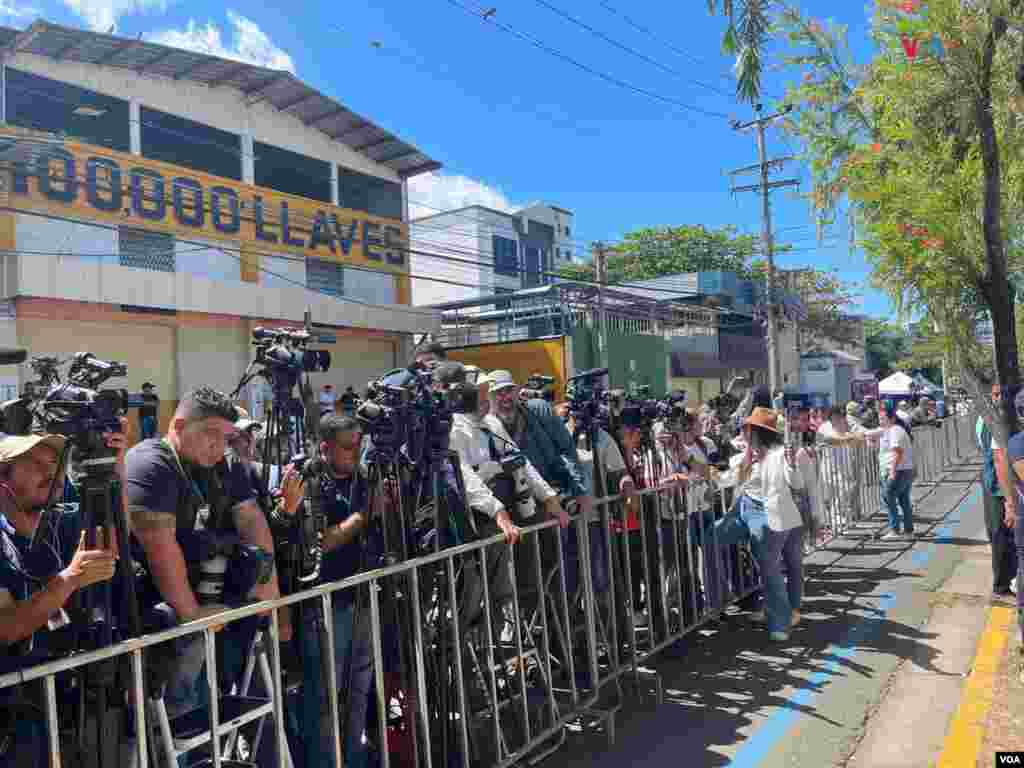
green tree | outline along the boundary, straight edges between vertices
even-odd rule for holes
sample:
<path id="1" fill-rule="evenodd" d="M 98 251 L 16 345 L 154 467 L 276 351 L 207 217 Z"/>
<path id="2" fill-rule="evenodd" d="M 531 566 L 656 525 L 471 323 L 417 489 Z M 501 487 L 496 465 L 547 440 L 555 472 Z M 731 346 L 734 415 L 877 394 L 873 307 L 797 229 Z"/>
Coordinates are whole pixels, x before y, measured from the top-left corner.
<path id="1" fill-rule="evenodd" d="M 872 21 L 873 57 L 865 66 L 857 66 L 846 45 L 845 29 L 810 19 L 782 0 L 724 0 L 722 7 L 730 23 L 725 37 L 737 46 L 741 98 L 757 98 L 766 40 L 775 32 L 787 40 L 782 66 L 803 69 L 801 83 L 789 86 L 784 102 L 799 106 L 799 113 L 785 126 L 803 145 L 815 183 L 811 201 L 820 219 L 829 220 L 846 204 L 859 239 L 875 265 L 874 282 L 896 300 L 901 310 L 938 322 L 941 337 L 976 394 L 981 394 L 978 379 L 991 352 L 976 343 L 977 321 L 990 315 L 995 335 L 994 363 L 1001 383 L 1020 382 L 1015 315 L 1008 279 L 1017 257 L 1014 246 L 1020 242 L 1024 137 L 1024 50 L 1018 30 L 1024 27 L 1024 0 L 991 0 L 967 3 L 956 0 L 880 2 Z M 773 17 L 765 32 L 764 19 Z"/>
<path id="2" fill-rule="evenodd" d="M 731 271 L 746 276 L 750 271 L 749 262 L 759 246 L 759 241 L 755 236 L 737 234 L 735 228 L 708 229 L 700 225 L 682 225 L 647 228 L 627 233 L 621 242 L 607 248 L 608 282 L 612 284 L 647 279 L 666 275 L 702 271 Z M 559 274 L 568 279 L 593 280 L 595 276 L 593 263 L 563 266 Z"/>
<path id="3" fill-rule="evenodd" d="M 887 377 L 898 369 L 897 363 L 907 355 L 911 345 L 909 338 L 904 330 L 899 325 L 886 321 L 871 318 L 865 321 L 866 352 L 867 356 L 866 364 L 868 369 L 875 371 L 879 379 Z"/>

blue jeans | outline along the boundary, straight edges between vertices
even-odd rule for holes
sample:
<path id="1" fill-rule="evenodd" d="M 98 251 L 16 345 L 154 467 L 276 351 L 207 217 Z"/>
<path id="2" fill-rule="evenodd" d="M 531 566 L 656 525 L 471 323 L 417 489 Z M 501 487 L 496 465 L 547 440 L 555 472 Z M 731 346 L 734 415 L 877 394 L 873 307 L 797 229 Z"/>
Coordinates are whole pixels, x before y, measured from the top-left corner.
<path id="1" fill-rule="evenodd" d="M 604 531 L 600 523 L 593 522 L 588 524 L 592 581 L 595 593 L 602 594 L 608 591 L 610 583 L 608 551 Z M 579 587 L 580 551 L 577 525 L 573 524 L 568 528 L 560 531 L 563 543 L 563 563 L 567 593 L 571 601 Z"/>
<path id="2" fill-rule="evenodd" d="M 911 492 L 913 481 L 913 470 L 900 470 L 895 473 L 895 478 L 891 481 L 884 473 L 881 482 L 882 500 L 887 509 L 890 527 L 897 533 L 901 530 L 899 515 L 899 511 L 902 510 L 903 521 L 902 532 L 908 534 L 913 533 L 914 528 L 912 515 Z"/>
<path id="3" fill-rule="evenodd" d="M 152 416 L 141 416 L 140 423 L 141 439 L 148 439 L 156 437 L 157 427 L 157 419 Z"/>
<path id="4" fill-rule="evenodd" d="M 691 540 L 695 549 L 699 547 L 702 554 L 701 583 L 703 588 L 705 609 L 713 611 L 718 610 L 722 605 L 727 584 L 723 584 L 722 573 L 724 569 L 724 551 L 736 541 L 722 541 L 722 530 L 716 522 L 714 509 L 706 509 L 689 516 Z M 698 568 L 695 558 L 691 567 Z"/>
<path id="5" fill-rule="evenodd" d="M 339 715 L 344 718 L 347 703 L 348 719 L 343 734 L 344 763 L 347 768 L 362 768 L 368 763 L 363 738 L 371 691 L 373 670 L 369 609 L 363 608 L 359 612 L 358 627 L 354 628 L 355 608 L 353 604 L 343 604 L 336 593 L 333 606 L 334 640 L 333 658 L 339 689 Z M 305 768 L 334 768 L 334 755 L 327 684 L 321 661 L 321 633 L 313 619 L 312 610 L 319 610 L 319 599 L 310 604 L 303 604 L 303 624 L 300 633 L 303 674 L 303 688 L 300 699 L 300 715 L 302 739 L 306 751 Z"/>
<path id="6" fill-rule="evenodd" d="M 752 552 L 758 563 L 762 578 L 764 606 L 768 629 L 772 632 L 788 632 L 792 618 L 792 611 L 800 609 L 803 592 L 803 545 L 804 527 L 800 526 L 784 531 L 771 530 L 762 504 L 746 496 L 741 496 L 738 502 L 738 511 L 726 516 L 718 526 L 719 546 L 730 545 L 749 536 Z M 786 576 L 782 571 L 783 562 L 786 567 Z"/>

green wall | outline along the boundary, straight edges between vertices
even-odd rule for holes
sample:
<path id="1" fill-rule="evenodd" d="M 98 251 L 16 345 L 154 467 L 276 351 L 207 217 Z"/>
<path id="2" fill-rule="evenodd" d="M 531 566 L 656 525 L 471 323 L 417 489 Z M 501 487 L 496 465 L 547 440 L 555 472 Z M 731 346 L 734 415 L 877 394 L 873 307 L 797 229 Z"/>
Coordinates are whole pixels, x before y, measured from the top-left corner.
<path id="1" fill-rule="evenodd" d="M 667 368 L 669 357 L 669 347 L 664 338 L 650 335 L 610 333 L 608 341 L 609 375 L 611 388 L 628 388 L 630 384 L 649 385 L 652 397 L 660 398 L 666 394 Z M 575 373 L 598 367 L 597 338 L 593 330 L 585 327 L 576 327 L 572 334 L 572 350 Z"/>

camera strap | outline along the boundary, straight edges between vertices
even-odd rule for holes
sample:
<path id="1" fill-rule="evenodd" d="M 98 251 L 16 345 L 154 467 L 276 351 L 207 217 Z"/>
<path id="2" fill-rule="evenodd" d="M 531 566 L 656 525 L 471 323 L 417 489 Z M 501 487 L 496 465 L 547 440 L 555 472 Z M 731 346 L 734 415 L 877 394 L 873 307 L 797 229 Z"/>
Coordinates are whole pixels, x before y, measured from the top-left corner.
<path id="1" fill-rule="evenodd" d="M 210 472 L 208 494 L 204 491 L 185 467 L 179 455 L 171 442 L 165 438 L 161 438 L 161 442 L 171 453 L 175 460 L 176 466 L 181 476 L 189 486 L 195 510 L 195 516 L 192 524 L 193 530 L 215 529 L 221 527 L 220 506 L 223 506 L 223 488 L 215 471 Z M 215 500 L 219 502 L 217 509 L 213 503 Z"/>

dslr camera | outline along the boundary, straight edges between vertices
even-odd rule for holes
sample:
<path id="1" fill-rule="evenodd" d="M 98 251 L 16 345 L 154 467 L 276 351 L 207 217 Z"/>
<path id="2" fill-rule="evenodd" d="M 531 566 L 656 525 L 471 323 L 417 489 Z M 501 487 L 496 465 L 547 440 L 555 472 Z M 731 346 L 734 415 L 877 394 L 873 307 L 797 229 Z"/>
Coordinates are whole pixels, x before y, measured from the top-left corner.
<path id="1" fill-rule="evenodd" d="M 482 465 L 480 471 L 481 478 L 494 494 L 506 507 L 510 512 L 515 511 L 519 519 L 531 518 L 536 512 L 535 502 L 530 490 L 525 468 L 527 460 L 524 454 L 515 450 L 504 455 L 497 461 Z"/>
<path id="2" fill-rule="evenodd" d="M 520 397 L 523 400 L 538 399 L 553 399 L 554 393 L 552 389 L 555 379 L 551 376 L 534 373 L 527 380 L 524 386 L 520 391 Z"/>

